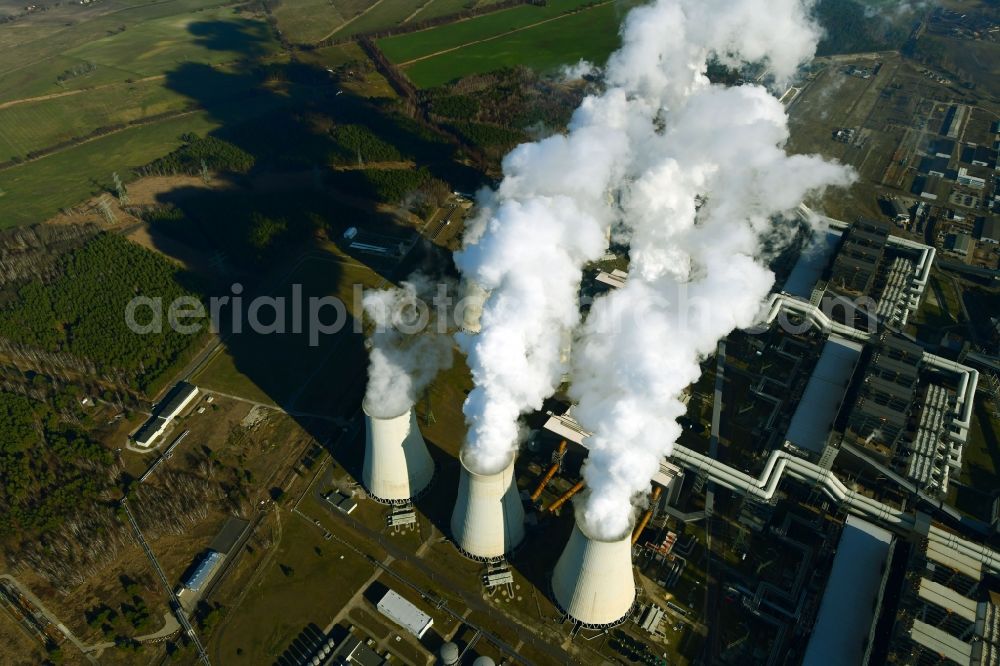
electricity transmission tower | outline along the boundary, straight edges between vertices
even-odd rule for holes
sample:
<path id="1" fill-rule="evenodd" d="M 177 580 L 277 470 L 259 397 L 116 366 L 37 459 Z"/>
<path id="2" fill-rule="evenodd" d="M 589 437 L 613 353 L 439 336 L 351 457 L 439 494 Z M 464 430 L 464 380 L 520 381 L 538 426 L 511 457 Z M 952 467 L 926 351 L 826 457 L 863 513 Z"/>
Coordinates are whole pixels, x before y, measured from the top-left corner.
<path id="1" fill-rule="evenodd" d="M 129 199 L 126 186 L 124 185 L 116 171 L 112 175 L 116 192 L 120 205 L 124 206 L 129 203 Z"/>
<path id="2" fill-rule="evenodd" d="M 108 224 L 114 224 L 116 221 L 116 217 L 109 201 L 106 196 L 103 196 L 98 202 L 98 208 Z"/>
<path id="3" fill-rule="evenodd" d="M 200 175 L 204 183 L 207 185 L 210 181 L 210 177 L 208 169 L 207 164 L 203 158 L 201 161 Z"/>

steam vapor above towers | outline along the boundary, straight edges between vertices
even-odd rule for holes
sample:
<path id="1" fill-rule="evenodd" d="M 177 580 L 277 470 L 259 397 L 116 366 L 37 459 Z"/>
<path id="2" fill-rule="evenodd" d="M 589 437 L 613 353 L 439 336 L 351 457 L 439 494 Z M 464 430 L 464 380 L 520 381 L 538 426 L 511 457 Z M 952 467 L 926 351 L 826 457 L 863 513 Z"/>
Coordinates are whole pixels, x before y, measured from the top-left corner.
<path id="1" fill-rule="evenodd" d="M 539 408 L 570 370 L 570 395 L 578 402 L 574 416 L 591 433 L 581 525 L 595 539 L 614 540 L 630 531 L 634 499 L 648 489 L 650 480 L 681 430 L 674 420 L 684 412 L 679 394 L 701 374 L 698 363 L 732 329 L 752 325 L 774 280 L 765 258 L 793 234 L 777 219 L 826 186 L 849 186 L 854 174 L 817 156 L 788 156 L 783 149 L 789 134 L 784 106 L 757 84 L 729 88 L 711 84 L 704 74 L 712 57 L 727 65 L 763 61 L 776 82 L 787 82 L 814 53 L 820 30 L 811 19 L 809 0 L 661 0 L 631 11 L 622 29 L 622 47 L 609 59 L 602 92 L 588 96 L 572 116 L 567 133 L 517 147 L 503 161 L 504 179 L 496 190 L 480 195 L 480 211 L 466 233 L 464 249 L 454 258 L 465 279 L 487 290 L 479 334 L 460 337 L 476 385 L 463 407 L 469 428 L 463 460 L 471 470 L 485 474 L 501 470 L 519 444 L 519 416 Z M 599 299 L 581 322 L 578 296 L 583 268 L 606 253 L 608 232 L 613 229 L 617 241 L 629 247 L 630 267 L 625 287 Z M 570 369 L 562 352 L 568 332 L 575 337 Z"/>
<path id="2" fill-rule="evenodd" d="M 433 289 L 429 279 L 419 274 L 414 274 L 399 287 L 366 292 L 362 302 L 365 314 L 375 327 L 367 341 L 370 347 L 368 377 L 365 400 L 365 409 L 370 415 L 389 418 L 403 414 L 415 404 L 421 393 L 440 371 L 450 368 L 453 361 L 452 340 L 426 303 L 430 299 Z"/>

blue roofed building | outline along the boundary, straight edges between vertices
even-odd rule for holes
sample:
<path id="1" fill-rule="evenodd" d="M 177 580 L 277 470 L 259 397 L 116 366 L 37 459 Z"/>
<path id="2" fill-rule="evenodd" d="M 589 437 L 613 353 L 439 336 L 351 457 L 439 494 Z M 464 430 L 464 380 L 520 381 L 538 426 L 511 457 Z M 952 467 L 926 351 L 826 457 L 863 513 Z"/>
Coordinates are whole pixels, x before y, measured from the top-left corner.
<path id="1" fill-rule="evenodd" d="M 211 578 L 224 558 L 223 554 L 219 552 L 210 550 L 202 559 L 190 574 L 182 583 L 183 587 L 196 592 L 200 591 Z"/>

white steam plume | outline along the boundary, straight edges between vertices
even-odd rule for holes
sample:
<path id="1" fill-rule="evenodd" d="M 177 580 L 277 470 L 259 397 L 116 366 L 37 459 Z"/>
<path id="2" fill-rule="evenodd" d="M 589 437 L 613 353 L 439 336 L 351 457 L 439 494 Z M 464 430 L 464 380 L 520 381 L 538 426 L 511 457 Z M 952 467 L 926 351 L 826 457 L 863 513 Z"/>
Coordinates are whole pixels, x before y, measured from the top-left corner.
<path id="1" fill-rule="evenodd" d="M 582 265 L 600 257 L 606 248 L 606 234 L 613 217 L 606 195 L 611 184 L 618 181 L 630 144 L 626 131 L 629 103 L 621 91 L 610 91 L 600 97 L 588 97 L 573 114 L 568 133 L 517 147 L 503 161 L 505 178 L 496 191 L 480 194 L 480 212 L 467 230 L 464 249 L 455 255 L 455 263 L 466 277 L 490 292 L 481 317 L 482 331 L 475 337 L 459 335 L 459 341 L 467 355 L 475 386 L 463 407 L 469 428 L 464 459 L 479 473 L 491 473 L 503 468 L 518 444 L 520 414 L 541 407 L 542 401 L 556 390 L 566 369 L 561 356 L 563 333 L 579 325 L 578 295 Z"/>
<path id="2" fill-rule="evenodd" d="M 370 415 L 382 418 L 391 418 L 404 413 L 414 405 L 420 394 L 440 371 L 451 367 L 453 361 L 452 340 L 436 316 L 436 309 L 428 306 L 433 287 L 428 279 L 420 275 L 413 275 L 398 288 L 366 292 L 362 301 L 364 312 L 375 326 L 368 342 L 370 349 L 365 408 Z"/>
<path id="3" fill-rule="evenodd" d="M 710 56 L 729 64 L 765 60 L 773 79 L 787 82 L 813 53 L 820 30 L 810 22 L 808 0 L 661 0 L 630 12 L 623 28 L 623 47 L 608 60 L 603 93 L 587 97 L 574 115 L 567 134 L 518 147 L 504 161 L 505 178 L 497 190 L 480 196 L 481 209 L 455 261 L 463 274 L 489 290 L 478 337 L 460 336 L 476 383 L 464 408 L 469 427 L 465 458 L 482 473 L 500 469 L 518 444 L 518 418 L 553 393 L 566 369 L 560 359 L 563 335 L 580 327 L 578 293 L 583 266 L 603 255 L 610 223 L 620 222 L 633 253 L 628 287 L 595 304 L 574 353 L 572 394 L 581 402 L 574 413 L 592 433 L 585 515 L 591 534 L 612 537 L 628 530 L 634 496 L 642 492 L 680 430 L 673 420 L 684 412 L 677 395 L 699 375 L 698 360 L 731 328 L 751 324 L 773 278 L 759 263 L 762 237 L 773 235 L 772 214 L 793 209 L 812 189 L 849 182 L 848 172 L 814 157 L 786 158 L 782 147 L 788 133 L 783 107 L 761 87 L 726 88 L 710 85 L 704 74 Z M 679 284 L 701 303 L 681 310 L 676 299 Z"/>
<path id="4" fill-rule="evenodd" d="M 629 531 L 634 515 L 633 501 L 645 490 L 682 430 L 675 420 L 686 411 L 679 395 L 700 376 L 699 361 L 712 352 L 718 340 L 735 329 L 753 325 L 772 286 L 774 276 L 764 264 L 766 247 L 788 239 L 787 229 L 773 219 L 794 209 L 807 195 L 829 185 L 848 186 L 854 175 L 847 169 L 813 156 L 787 156 L 783 148 L 788 136 L 785 108 L 758 85 L 727 88 L 710 84 L 703 75 L 711 53 L 732 63 L 765 59 L 777 80 L 787 80 L 813 52 L 820 31 L 808 20 L 808 7 L 800 2 L 665 0 L 633 12 L 625 24 L 625 46 L 612 59 L 606 76 L 657 110 L 661 130 L 649 136 L 634 157 L 622 197 L 623 219 L 631 260 L 627 285 L 594 303 L 574 350 L 571 396 L 578 402 L 573 415 L 592 434 L 584 474 L 588 489 L 581 506 L 588 533 L 601 538 L 616 538 Z"/>

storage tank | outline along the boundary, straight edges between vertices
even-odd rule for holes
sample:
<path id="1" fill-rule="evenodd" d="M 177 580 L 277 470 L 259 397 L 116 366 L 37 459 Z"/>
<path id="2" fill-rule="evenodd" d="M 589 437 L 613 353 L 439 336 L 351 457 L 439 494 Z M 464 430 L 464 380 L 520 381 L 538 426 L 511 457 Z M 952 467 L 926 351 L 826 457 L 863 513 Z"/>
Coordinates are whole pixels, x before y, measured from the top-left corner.
<path id="1" fill-rule="evenodd" d="M 367 402 L 362 406 L 366 417 L 366 443 L 362 482 L 369 494 L 377 501 L 388 504 L 398 504 L 408 502 L 426 488 L 433 476 L 434 464 L 419 430 L 415 414 L 412 408 L 402 414 L 387 418 L 372 415 L 373 410 Z"/>
<path id="2" fill-rule="evenodd" d="M 552 588 L 555 602 L 570 618 L 586 627 L 601 628 L 617 625 L 626 619 L 636 599 L 634 576 L 631 559 L 631 529 L 612 540 L 594 538 L 587 534 L 578 515 L 572 534 L 554 569 L 552 580 Z"/>
<path id="3" fill-rule="evenodd" d="M 460 652 L 458 645 L 453 642 L 446 642 L 441 646 L 439 654 L 442 666 L 453 666 L 459 662 Z"/>
<path id="4" fill-rule="evenodd" d="M 474 471 L 466 463 L 464 451 L 459 456 L 462 467 L 457 498 L 451 521 L 451 528 L 457 547 L 467 556 L 477 560 L 490 561 L 502 558 L 520 544 L 524 536 L 524 512 L 514 477 L 514 454 L 512 453 L 506 466 L 501 471 L 491 474 L 481 474 Z"/>

